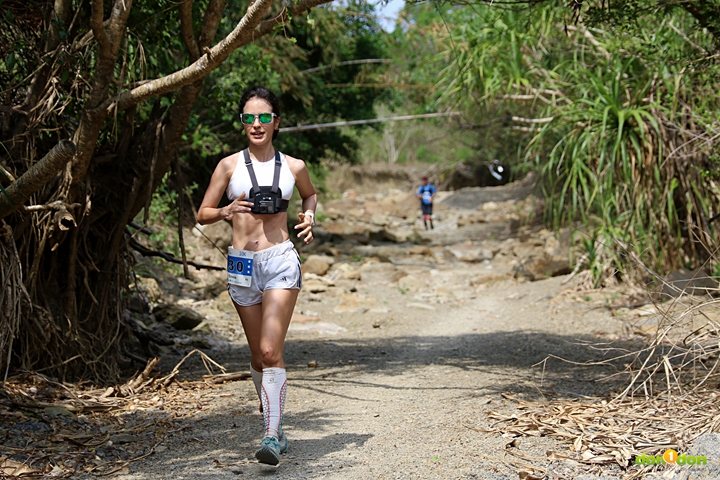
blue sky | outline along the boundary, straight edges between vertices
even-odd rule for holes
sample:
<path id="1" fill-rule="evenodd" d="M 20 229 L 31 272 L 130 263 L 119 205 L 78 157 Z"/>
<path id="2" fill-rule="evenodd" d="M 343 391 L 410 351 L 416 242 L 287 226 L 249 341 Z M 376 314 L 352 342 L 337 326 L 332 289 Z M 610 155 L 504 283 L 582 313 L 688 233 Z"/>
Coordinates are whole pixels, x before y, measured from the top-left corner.
<path id="1" fill-rule="evenodd" d="M 387 5 L 383 6 L 381 5 L 380 1 L 375 2 L 378 6 L 378 12 L 381 17 L 380 20 L 381 25 L 386 31 L 390 31 L 394 30 L 395 20 L 398 14 L 403 7 L 405 2 L 404 0 L 391 0 Z"/>

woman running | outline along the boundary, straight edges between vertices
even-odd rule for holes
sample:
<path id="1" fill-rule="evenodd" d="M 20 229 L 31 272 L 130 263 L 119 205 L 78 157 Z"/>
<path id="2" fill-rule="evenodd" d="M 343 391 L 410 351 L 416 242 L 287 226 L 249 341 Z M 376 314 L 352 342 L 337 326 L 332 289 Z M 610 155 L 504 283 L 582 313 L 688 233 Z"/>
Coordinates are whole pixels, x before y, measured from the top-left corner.
<path id="1" fill-rule="evenodd" d="M 265 426 L 264 438 L 255 456 L 262 463 L 278 465 L 281 453 L 287 452 L 288 442 L 282 428 L 286 386 L 286 372 L 283 359 L 284 342 L 302 282 L 299 257 L 291 241 L 286 208 L 296 186 L 301 197 L 303 213 L 299 213 L 298 236 L 309 244 L 313 239 L 314 214 L 317 202 L 317 196 L 304 161 L 277 152 L 272 145 L 280 125 L 280 106 L 277 97 L 265 87 L 254 87 L 243 94 L 240 103 L 241 122 L 249 142 L 249 148 L 222 159 L 214 171 L 197 216 L 197 221 L 203 225 L 225 220 L 231 221 L 233 226 L 232 246 L 228 250 L 228 291 L 241 320 L 251 353 L 251 374 L 260 400 Z M 223 193 L 227 194 L 230 204 L 218 209 Z"/>

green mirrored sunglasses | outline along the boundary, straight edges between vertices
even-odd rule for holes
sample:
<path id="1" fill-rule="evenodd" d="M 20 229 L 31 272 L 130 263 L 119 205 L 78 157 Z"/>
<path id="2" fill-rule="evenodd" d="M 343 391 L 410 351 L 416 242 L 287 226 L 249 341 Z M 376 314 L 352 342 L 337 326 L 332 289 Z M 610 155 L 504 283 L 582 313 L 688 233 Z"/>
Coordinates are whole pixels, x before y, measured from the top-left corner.
<path id="1" fill-rule="evenodd" d="M 255 122 L 255 118 L 259 118 L 260 124 L 271 124 L 274 118 L 278 116 L 274 113 L 262 113 L 258 114 L 244 113 L 241 116 L 241 122 L 246 125 L 251 125 Z"/>

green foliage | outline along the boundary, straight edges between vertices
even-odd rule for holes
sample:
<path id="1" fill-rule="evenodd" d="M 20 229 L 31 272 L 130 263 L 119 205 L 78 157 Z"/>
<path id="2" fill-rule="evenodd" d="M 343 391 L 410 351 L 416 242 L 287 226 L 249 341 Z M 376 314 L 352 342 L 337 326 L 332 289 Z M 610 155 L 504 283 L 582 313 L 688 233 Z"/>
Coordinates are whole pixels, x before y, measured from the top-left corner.
<path id="1" fill-rule="evenodd" d="M 374 101 L 381 92 L 360 85 L 375 82 L 375 77 L 381 68 L 377 64 L 359 65 L 337 65 L 348 60 L 377 59 L 386 57 L 384 36 L 374 18 L 372 4 L 352 0 L 341 8 L 324 7 L 316 9 L 309 17 L 295 18 L 274 34 L 234 54 L 205 80 L 203 94 L 185 136 L 188 145 L 182 156 L 187 164 L 206 163 L 206 170 L 211 170 L 219 157 L 244 148 L 245 143 L 238 117 L 238 103 L 243 92 L 254 85 L 265 85 L 281 97 L 281 126 L 375 118 Z M 355 138 L 333 129 L 305 132 L 281 134 L 275 142 L 277 147 L 312 164 L 329 155 L 352 161 L 356 159 L 358 144 Z M 235 26 L 230 19 L 221 27 L 228 31 Z"/>
<path id="2" fill-rule="evenodd" d="M 548 220 L 555 227 L 579 221 L 597 233 L 584 244 L 595 283 L 613 269 L 599 268 L 599 264 L 621 266 L 628 260 L 624 248 L 657 269 L 668 269 L 704 261 L 712 247 L 713 226 L 705 221 L 718 210 L 717 163 L 712 142 L 698 142 L 697 138 L 715 138 L 719 97 L 716 90 L 718 66 L 701 58 L 712 49 L 715 39 L 706 30 L 698 29 L 694 19 L 682 10 L 672 8 L 668 17 L 654 15 L 658 9 L 616 12 L 617 28 L 607 24 L 605 31 L 582 24 L 569 25 L 564 21 L 566 12 L 550 3 L 523 12 L 484 6 L 454 9 L 445 15 L 451 37 L 444 43 L 446 64 L 440 79 L 441 101 L 458 103 L 492 116 L 504 111 L 510 128 L 523 134 L 513 137 L 528 164 L 533 163 L 543 174 Z M 594 246 L 600 241 L 605 247 L 602 262 Z M 633 15 L 634 21 L 623 20 L 625 14 Z"/>

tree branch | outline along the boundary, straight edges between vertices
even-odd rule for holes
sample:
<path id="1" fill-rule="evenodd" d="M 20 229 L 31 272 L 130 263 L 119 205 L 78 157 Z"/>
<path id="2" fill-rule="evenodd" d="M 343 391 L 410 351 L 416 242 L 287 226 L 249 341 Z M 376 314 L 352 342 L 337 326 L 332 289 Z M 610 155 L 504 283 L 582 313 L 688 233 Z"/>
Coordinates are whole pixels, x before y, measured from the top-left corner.
<path id="1" fill-rule="evenodd" d="M 51 151 L 36 164 L 27 171 L 19 178 L 5 189 L 5 194 L 0 196 L 0 219 L 4 218 L 25 202 L 32 194 L 36 192 L 42 187 L 66 165 L 74 156 L 76 148 L 73 142 L 67 140 L 63 140 L 56 145 Z"/>
<path id="2" fill-rule="evenodd" d="M 193 24 L 192 17 L 192 10 L 193 0 L 185 0 L 180 3 L 179 11 L 181 30 L 181 36 L 190 56 L 191 61 L 196 61 L 200 54 L 200 51 L 195 36 L 192 25 Z"/>
<path id="3" fill-rule="evenodd" d="M 170 253 L 162 251 L 158 251 L 152 250 L 142 245 L 131 236 L 129 240 L 129 246 L 140 253 L 142 255 L 146 257 L 159 257 L 169 262 L 177 264 L 183 265 L 183 261 L 176 258 Z M 225 270 L 225 268 L 211 265 L 198 264 L 192 261 L 187 261 L 187 264 L 199 269 L 205 269 L 221 271 Z"/>
<path id="4" fill-rule="evenodd" d="M 165 77 L 153 80 L 106 101 L 99 108 L 105 109 L 109 113 L 114 108 L 121 110 L 155 96 L 170 92 L 195 82 L 203 78 L 218 66 L 235 50 L 271 32 L 275 26 L 287 19 L 287 12 L 273 19 L 262 22 L 262 18 L 272 4 L 272 0 L 257 0 L 250 7 L 233 31 L 224 39 L 209 50 L 206 55 L 199 57 L 197 61 L 187 67 Z M 302 0 L 292 7 L 293 14 L 297 15 L 309 10 L 318 5 L 329 3 L 333 0 Z"/>
<path id="5" fill-rule="evenodd" d="M 103 102 L 98 109 L 104 109 L 108 114 L 115 108 L 122 110 L 149 98 L 176 90 L 203 78 L 223 62 L 233 51 L 255 39 L 254 29 L 260 22 L 272 3 L 272 0 L 257 0 L 247 8 L 249 9 L 232 32 L 224 39 L 209 51 L 209 55 L 203 55 L 189 66 L 167 76 L 150 81 L 130 91 Z"/>
<path id="6" fill-rule="evenodd" d="M 107 36 L 103 22 L 103 0 L 93 0 L 92 4 L 91 25 L 94 37 L 97 41 L 102 56 L 108 52 L 108 41 Z"/>

